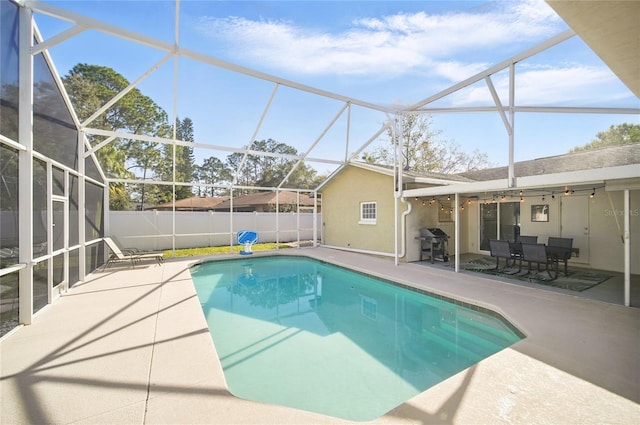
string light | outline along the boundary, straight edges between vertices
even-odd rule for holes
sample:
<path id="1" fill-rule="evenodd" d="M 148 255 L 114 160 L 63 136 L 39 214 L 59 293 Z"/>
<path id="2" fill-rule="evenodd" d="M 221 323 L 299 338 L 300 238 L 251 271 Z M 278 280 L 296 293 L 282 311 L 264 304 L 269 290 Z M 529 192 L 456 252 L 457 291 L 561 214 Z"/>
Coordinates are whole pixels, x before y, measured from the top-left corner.
<path id="1" fill-rule="evenodd" d="M 595 189 L 594 187 L 590 195 L 590 198 L 593 198 L 595 195 Z"/>

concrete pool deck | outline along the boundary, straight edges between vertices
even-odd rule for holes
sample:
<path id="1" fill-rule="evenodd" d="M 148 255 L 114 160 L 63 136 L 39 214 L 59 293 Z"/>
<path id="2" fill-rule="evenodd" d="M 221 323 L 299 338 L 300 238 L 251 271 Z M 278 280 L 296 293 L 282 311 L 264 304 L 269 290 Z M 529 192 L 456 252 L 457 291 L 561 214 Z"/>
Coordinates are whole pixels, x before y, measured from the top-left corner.
<path id="1" fill-rule="evenodd" d="M 188 269 L 195 259 L 166 261 L 163 266 L 150 264 L 98 271 L 36 315 L 33 325 L 21 328 L 0 341 L 0 424 L 156 424 L 214 423 L 219 424 L 313 424 L 350 423 L 339 419 L 283 407 L 238 399 L 229 393 Z M 502 282 L 479 276 L 415 264 L 394 265 L 392 260 L 322 248 L 281 250 L 279 254 L 309 256 L 401 282 L 498 311 L 526 333 L 527 338 L 444 381 L 395 408 L 371 423 L 416 424 L 445 423 L 453 424 L 538 423 L 563 424 L 640 423 L 640 310 L 573 295 Z"/>

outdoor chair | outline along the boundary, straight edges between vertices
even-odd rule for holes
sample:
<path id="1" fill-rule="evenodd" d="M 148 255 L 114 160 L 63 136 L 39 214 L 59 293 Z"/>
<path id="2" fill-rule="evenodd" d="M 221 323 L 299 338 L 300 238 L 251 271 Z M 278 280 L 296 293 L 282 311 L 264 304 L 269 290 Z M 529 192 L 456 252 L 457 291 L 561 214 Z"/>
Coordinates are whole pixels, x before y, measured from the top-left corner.
<path id="1" fill-rule="evenodd" d="M 536 244 L 537 242 L 537 236 L 526 236 L 520 235 L 518 238 L 518 242 L 521 243 L 525 243 Z"/>
<path id="2" fill-rule="evenodd" d="M 526 243 L 537 244 L 537 236 L 528 236 L 518 235 L 518 236 L 515 242 L 510 244 L 510 247 L 513 255 L 517 258 L 522 259 L 522 243 Z"/>
<path id="3" fill-rule="evenodd" d="M 558 264 L 559 260 L 564 262 L 564 274 L 568 276 L 568 260 L 571 258 L 573 246 L 573 238 L 549 237 L 547 245 L 549 253 Z"/>
<path id="4" fill-rule="evenodd" d="M 536 263 L 539 271 L 541 271 L 540 266 L 544 265 L 551 280 L 556 279 L 558 274 L 557 263 L 547 254 L 547 247 L 543 244 L 538 244 L 522 243 L 522 259 L 528 263 L 528 272 L 527 274 L 531 272 L 531 263 Z"/>
<path id="5" fill-rule="evenodd" d="M 496 258 L 496 266 L 493 270 L 498 270 L 499 268 L 500 258 L 504 258 L 506 262 L 505 267 L 510 267 L 512 261 L 515 266 L 516 257 L 511 249 L 509 241 L 503 240 L 499 240 L 491 239 L 489 241 L 491 256 Z M 521 270 L 519 268 L 518 272 Z"/>
<path id="6" fill-rule="evenodd" d="M 133 249 L 125 249 L 121 250 L 115 242 L 109 237 L 105 237 L 104 240 L 106 244 L 111 251 L 111 253 L 104 267 L 105 269 L 115 262 L 122 261 L 130 261 L 132 266 L 135 267 L 135 264 L 146 259 L 155 259 L 158 265 L 162 265 L 164 260 L 162 252 L 146 252 Z"/>

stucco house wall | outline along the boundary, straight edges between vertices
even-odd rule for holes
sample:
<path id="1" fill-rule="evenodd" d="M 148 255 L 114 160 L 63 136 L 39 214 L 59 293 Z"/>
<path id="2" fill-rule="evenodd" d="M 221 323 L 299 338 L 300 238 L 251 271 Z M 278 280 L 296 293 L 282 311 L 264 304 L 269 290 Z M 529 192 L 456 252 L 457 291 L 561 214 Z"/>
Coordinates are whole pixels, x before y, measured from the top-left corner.
<path id="1" fill-rule="evenodd" d="M 323 214 L 323 245 L 393 254 L 395 250 L 394 241 L 394 204 L 393 175 L 387 175 L 356 167 L 346 167 L 329 181 L 321 190 Z M 376 202 L 377 212 L 377 219 L 375 224 L 361 224 L 360 219 L 362 202 Z M 406 208 L 402 203 L 400 213 Z"/>
<path id="2" fill-rule="evenodd" d="M 546 243 L 549 236 L 556 237 L 561 236 L 560 221 L 561 217 L 560 212 L 560 200 L 559 196 L 553 199 L 548 195 L 544 201 L 538 198 L 533 199 L 529 198 L 524 199 L 520 204 L 520 234 L 525 235 L 538 236 L 538 243 Z M 531 221 L 531 209 L 532 205 L 539 205 L 544 204 L 549 205 L 548 215 L 549 217 L 549 222 L 535 222 Z"/>
<path id="3" fill-rule="evenodd" d="M 624 245 L 622 235 L 624 231 L 624 209 L 623 192 L 619 191 L 607 192 L 603 190 L 598 190 L 595 197 L 591 201 L 589 207 L 590 233 L 590 266 L 595 269 L 612 270 L 622 272 L 624 268 Z M 640 225 L 640 190 L 630 190 L 630 255 L 631 261 L 630 268 L 632 274 L 640 274 Z"/>

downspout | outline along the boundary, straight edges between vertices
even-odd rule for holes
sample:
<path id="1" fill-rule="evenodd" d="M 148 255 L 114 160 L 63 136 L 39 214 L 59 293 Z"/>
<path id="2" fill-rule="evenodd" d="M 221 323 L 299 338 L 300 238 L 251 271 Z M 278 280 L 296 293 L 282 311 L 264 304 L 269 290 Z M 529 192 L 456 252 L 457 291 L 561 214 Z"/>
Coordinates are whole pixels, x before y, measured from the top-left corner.
<path id="1" fill-rule="evenodd" d="M 399 254 L 399 258 L 405 257 L 406 253 L 406 217 L 410 214 L 412 210 L 412 206 L 411 202 L 407 202 L 407 201 L 404 197 L 400 197 L 400 199 L 403 203 L 407 205 L 406 211 L 402 213 L 401 220 L 401 236 L 402 240 L 401 247 L 401 251 Z"/>
<path id="2" fill-rule="evenodd" d="M 396 191 L 394 194 L 394 218 L 395 216 L 394 225 L 394 262 L 396 266 L 399 265 L 398 242 L 398 206 L 399 192 Z"/>

